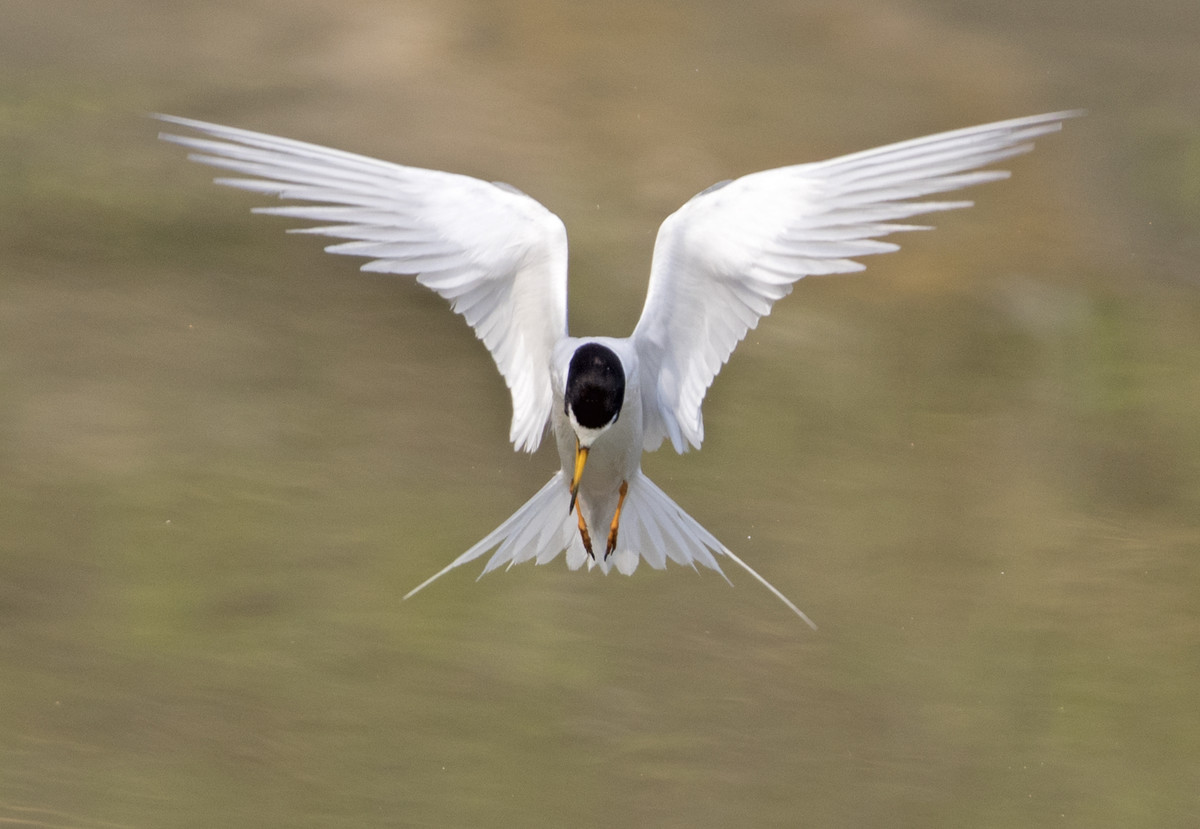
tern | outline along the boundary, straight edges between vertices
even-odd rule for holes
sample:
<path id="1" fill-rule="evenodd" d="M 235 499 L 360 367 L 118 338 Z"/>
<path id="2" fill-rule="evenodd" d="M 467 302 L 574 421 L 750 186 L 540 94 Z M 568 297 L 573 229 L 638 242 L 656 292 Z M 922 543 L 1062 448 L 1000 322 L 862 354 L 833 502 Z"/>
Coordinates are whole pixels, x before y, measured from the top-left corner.
<path id="1" fill-rule="evenodd" d="M 550 424 L 562 466 L 549 482 L 500 526 L 404 597 L 409 598 L 447 572 L 493 551 L 482 573 L 530 560 L 546 564 L 563 552 L 568 566 L 632 574 L 640 561 L 664 570 L 667 560 L 722 572 L 719 557 L 737 564 L 815 630 L 813 622 L 791 600 L 687 514 L 641 471 L 641 456 L 668 441 L 678 453 L 700 447 L 704 436 L 701 408 L 706 392 L 740 340 L 806 275 L 857 272 L 865 267 L 855 259 L 899 249 L 881 236 L 929 228 L 901 222 L 914 216 L 970 206 L 970 201 L 922 200 L 926 197 L 1008 177 L 1008 171 L 984 168 L 1032 149 L 1034 138 L 1060 130 L 1064 120 L 1080 113 L 1066 111 L 1002 121 L 923 137 L 826 160 L 757 172 L 708 187 L 664 220 L 657 235 L 643 312 L 630 337 L 571 337 L 567 327 L 567 236 L 560 218 L 513 186 L 452 173 L 401 165 L 272 135 L 174 116 L 154 116 L 190 133 L 159 136 L 190 151 L 189 159 L 234 173 L 216 183 L 303 204 L 254 208 L 254 212 L 321 224 L 294 230 L 343 240 L 325 251 L 369 258 L 362 271 L 407 275 L 444 297 L 487 347 L 511 393 L 513 413 L 509 437 L 515 449 L 534 452 Z"/>

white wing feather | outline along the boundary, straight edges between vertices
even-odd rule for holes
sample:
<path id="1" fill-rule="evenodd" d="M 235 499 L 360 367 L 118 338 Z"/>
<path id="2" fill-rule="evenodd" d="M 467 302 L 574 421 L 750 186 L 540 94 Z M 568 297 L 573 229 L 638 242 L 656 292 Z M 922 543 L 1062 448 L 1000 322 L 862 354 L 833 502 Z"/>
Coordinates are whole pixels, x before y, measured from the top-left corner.
<path id="1" fill-rule="evenodd" d="M 703 434 L 701 405 L 707 389 L 740 340 L 803 275 L 857 272 L 865 267 L 853 258 L 899 249 L 897 245 L 876 239 L 895 232 L 926 228 L 895 222 L 920 214 L 968 206 L 970 201 L 908 201 L 1006 177 L 1005 171 L 970 171 L 1031 150 L 1033 138 L 1059 130 L 1062 120 L 1080 113 L 1060 112 L 983 125 L 924 137 L 829 160 L 754 173 L 702 192 L 665 220 L 657 236 L 646 303 L 633 336 L 641 362 L 645 451 L 655 450 L 668 437 L 678 452 L 701 445 Z"/>
<path id="2" fill-rule="evenodd" d="M 550 367 L 553 345 L 566 334 L 567 241 L 562 222 L 538 202 L 514 189 L 462 175 L 398 165 L 311 144 L 194 120 L 158 115 L 160 119 L 211 137 L 202 138 L 164 134 L 159 137 L 195 151 L 190 159 L 247 176 L 216 179 L 219 184 L 314 204 L 297 206 L 258 208 L 258 212 L 332 224 L 297 230 L 351 241 L 325 247 L 328 252 L 369 257 L 363 271 L 416 275 L 417 281 L 440 294 L 463 316 L 490 351 L 512 395 L 513 416 L 510 439 L 517 448 L 532 451 L 539 445 L 553 402 Z"/>

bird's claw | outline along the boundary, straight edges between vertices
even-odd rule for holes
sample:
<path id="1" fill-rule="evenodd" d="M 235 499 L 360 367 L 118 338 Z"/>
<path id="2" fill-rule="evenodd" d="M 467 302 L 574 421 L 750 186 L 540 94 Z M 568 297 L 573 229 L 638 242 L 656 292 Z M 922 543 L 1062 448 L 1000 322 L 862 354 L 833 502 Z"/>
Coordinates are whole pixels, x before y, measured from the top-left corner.
<path id="1" fill-rule="evenodd" d="M 619 497 L 606 542 L 606 548 L 603 559 L 606 561 L 616 550 L 621 512 L 628 489 L 627 481 L 623 481 L 619 489 Z M 575 493 L 573 491 L 571 509 L 576 511 L 579 533 L 589 558 L 596 560 L 589 531 L 581 509 L 576 509 Z"/>
<path id="2" fill-rule="evenodd" d="M 606 560 L 616 550 L 621 511 L 627 494 L 628 488 L 627 481 L 622 481 L 619 491 L 619 497 L 618 502 L 609 531 L 604 559 Z"/>
<path id="3" fill-rule="evenodd" d="M 592 546 L 590 535 L 581 510 L 578 510 L 577 515 L 579 532 L 586 551 L 589 557 L 594 561 L 595 557 Z"/>

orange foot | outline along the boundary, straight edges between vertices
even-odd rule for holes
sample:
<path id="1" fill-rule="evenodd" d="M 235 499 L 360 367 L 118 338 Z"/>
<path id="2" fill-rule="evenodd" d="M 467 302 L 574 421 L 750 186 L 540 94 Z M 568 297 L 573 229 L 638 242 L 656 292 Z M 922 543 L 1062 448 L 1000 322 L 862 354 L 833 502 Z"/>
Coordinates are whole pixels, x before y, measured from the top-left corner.
<path id="1" fill-rule="evenodd" d="M 605 556 L 605 560 L 615 551 L 617 543 L 620 516 L 623 505 L 628 489 L 627 482 L 623 481 L 619 489 L 619 498 L 617 507 L 613 517 L 607 540 Z"/>
<path id="2" fill-rule="evenodd" d="M 578 526 L 581 538 L 589 557 L 595 560 L 590 535 L 580 508 L 577 513 Z"/>

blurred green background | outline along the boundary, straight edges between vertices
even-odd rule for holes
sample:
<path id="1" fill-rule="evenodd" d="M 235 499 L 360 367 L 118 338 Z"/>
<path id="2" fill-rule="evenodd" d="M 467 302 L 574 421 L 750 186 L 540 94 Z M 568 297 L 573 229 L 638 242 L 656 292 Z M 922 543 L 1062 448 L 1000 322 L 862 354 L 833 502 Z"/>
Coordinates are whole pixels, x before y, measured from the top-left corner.
<path id="1" fill-rule="evenodd" d="M 653 826 L 1190 827 L 1200 825 L 1200 191 L 1200 10 L 1194 2 L 911 0 L 575 3 L 558 0 L 140 2 L 5 0 L 0 48 L 0 823 L 49 827 Z M 448 576 L 409 603 L 398 598 L 498 524 L 554 471 L 553 450 L 515 456 L 508 445 L 509 396 L 483 349 L 440 299 L 402 278 L 370 275 L 247 209 L 263 200 L 209 185 L 210 174 L 158 140 L 149 111 L 192 116 L 516 184 L 562 216 L 572 237 L 572 332 L 626 335 L 639 314 L 656 226 L 689 196 L 720 179 L 975 123 L 1071 107 L 1090 112 L 1009 165 L 1013 179 L 972 190 L 975 209 L 935 216 L 936 232 L 904 236 L 901 253 L 869 259 L 866 274 L 805 280 L 745 342 L 708 394 L 704 451 L 647 457 L 649 476 L 822 625 L 814 635 L 746 576 L 641 569 L 633 579 L 527 565 L 474 582 L 472 567 Z"/>

